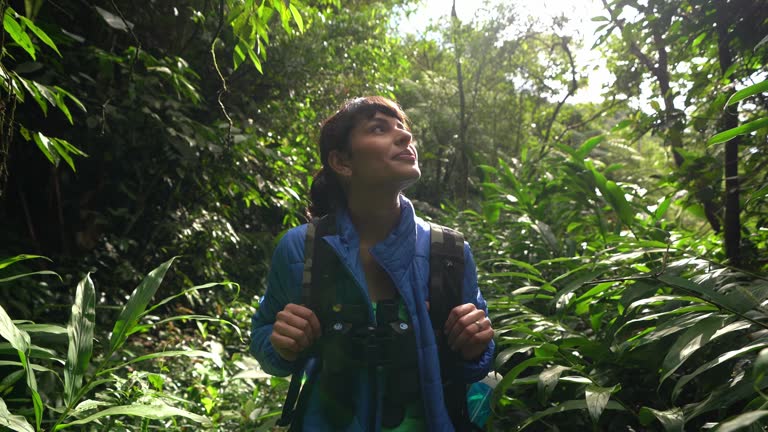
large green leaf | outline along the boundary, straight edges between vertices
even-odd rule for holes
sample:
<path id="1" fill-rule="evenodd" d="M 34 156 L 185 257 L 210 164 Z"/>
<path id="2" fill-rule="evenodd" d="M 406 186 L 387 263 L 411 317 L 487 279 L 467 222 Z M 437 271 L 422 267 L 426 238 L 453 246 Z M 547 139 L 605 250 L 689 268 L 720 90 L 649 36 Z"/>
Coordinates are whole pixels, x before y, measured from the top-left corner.
<path id="1" fill-rule="evenodd" d="M 113 353 L 123 344 L 137 323 L 139 318 L 146 309 L 149 302 L 154 295 L 168 270 L 175 258 L 171 258 L 150 272 L 136 288 L 130 297 L 127 303 L 122 310 L 113 329 L 112 335 L 110 339 L 110 349 Z"/>
<path id="2" fill-rule="evenodd" d="M 30 339 L 29 334 L 19 329 L 13 322 L 10 317 L 2 306 L 0 306 L 0 337 L 8 341 L 14 349 L 18 351 L 23 363 L 25 360 L 30 347 Z"/>
<path id="3" fill-rule="evenodd" d="M 768 92 L 768 80 L 765 80 L 745 88 L 733 94 L 727 101 L 726 106 L 729 106 L 737 103 L 744 99 L 757 94 L 765 92 Z"/>
<path id="4" fill-rule="evenodd" d="M 768 117 L 764 117 L 759 119 L 758 119 L 714 135 L 707 143 L 710 145 L 718 144 L 729 141 L 737 136 L 746 134 L 768 127 Z"/>
<path id="5" fill-rule="evenodd" d="M 605 140 L 605 135 L 598 135 L 587 140 L 577 149 L 575 153 L 580 159 L 584 159 L 598 144 Z"/>
<path id="6" fill-rule="evenodd" d="M 608 193 L 607 197 L 609 201 L 621 220 L 626 225 L 631 226 L 634 220 L 635 213 L 626 198 L 624 190 L 614 182 L 609 180 L 605 184 L 605 189 Z"/>
<path id="7" fill-rule="evenodd" d="M 555 365 L 541 372 L 538 376 L 538 385 L 537 383 L 540 399 L 542 401 L 547 401 L 552 392 L 556 386 L 562 373 L 563 372 L 571 368 L 559 365 Z"/>
<path id="8" fill-rule="evenodd" d="M 567 411 L 588 409 L 587 404 L 585 400 L 569 400 L 547 409 L 536 413 L 524 421 L 520 427 L 516 430 L 522 430 L 541 419 L 547 416 Z M 625 408 L 616 402 L 608 401 L 604 408 L 605 409 L 625 411 Z"/>
<path id="9" fill-rule="evenodd" d="M 28 423 L 24 417 L 19 415 L 14 415 L 8 410 L 7 406 L 2 398 L 0 398 L 0 426 L 4 427 L 17 432 L 34 432 L 34 427 Z"/>
<path id="10" fill-rule="evenodd" d="M 598 422 L 601 415 L 608 403 L 610 399 L 611 394 L 618 390 L 621 386 L 616 386 L 608 388 L 590 384 L 585 388 L 585 399 L 588 411 L 592 420 L 595 424 Z"/>
<path id="11" fill-rule="evenodd" d="M 293 3 L 289 3 L 289 7 L 291 14 L 295 21 L 300 32 L 304 33 L 304 23 L 300 13 L 296 7 Z"/>
<path id="12" fill-rule="evenodd" d="M 553 357 L 535 357 L 526 360 L 518 364 L 505 374 L 501 381 L 497 385 L 494 390 L 494 405 L 497 404 L 506 391 L 519 374 L 529 367 L 535 366 L 553 360 Z"/>
<path id="13" fill-rule="evenodd" d="M 759 411 L 754 411 L 743 413 L 725 422 L 720 423 L 714 431 L 715 432 L 733 432 L 743 428 L 755 425 L 760 419 L 768 414 L 768 410 L 757 410 Z"/>
<path id="14" fill-rule="evenodd" d="M 94 285 L 88 273 L 79 283 L 76 290 L 75 300 L 72 306 L 70 320 L 67 330 L 69 341 L 68 352 L 64 374 L 65 379 L 64 398 L 67 406 L 72 406 L 76 401 L 79 391 L 82 386 L 82 379 L 89 365 L 93 350 L 93 343 L 95 323 L 95 306 L 96 298 Z"/>
<path id="15" fill-rule="evenodd" d="M 43 153 L 46 157 L 54 166 L 58 166 L 59 160 L 59 156 L 50 139 L 46 136 L 38 132 L 37 132 L 32 135 L 34 141 L 38 147 Z"/>
<path id="16" fill-rule="evenodd" d="M 23 16 L 19 16 L 19 18 L 40 40 L 51 48 L 61 57 L 61 54 L 55 44 L 47 34 L 43 30 L 38 27 L 29 19 Z"/>
<path id="17" fill-rule="evenodd" d="M 87 424 L 104 417 L 115 416 L 130 416 L 158 420 L 173 417 L 183 417 L 207 427 L 212 426 L 212 422 L 207 418 L 191 412 L 167 405 L 163 403 L 157 403 L 153 404 L 138 404 L 115 406 L 96 413 L 85 418 L 65 424 L 58 425 L 54 430 L 59 430 L 73 426 Z"/>
<path id="18" fill-rule="evenodd" d="M 662 364 L 662 371 L 663 375 L 660 380 L 660 384 L 676 371 L 685 361 L 702 347 L 711 341 L 732 332 L 745 329 L 750 327 L 751 323 L 743 321 L 730 322 L 732 317 L 712 316 L 700 321 L 690 328 L 680 336 L 669 350 Z"/>
<path id="19" fill-rule="evenodd" d="M 663 411 L 661 410 L 657 410 L 647 407 L 642 407 L 639 412 L 639 418 L 642 425 L 649 426 L 656 420 L 660 422 L 666 432 L 683 432 L 684 428 L 685 419 L 683 411 L 679 408 L 675 408 Z"/>
<path id="20" fill-rule="evenodd" d="M 729 351 L 720 355 L 714 359 L 701 366 L 693 372 L 684 376 L 679 379 L 674 388 L 672 394 L 673 399 L 677 398 L 685 385 L 699 375 L 732 359 L 740 357 L 751 352 L 768 346 L 768 341 L 757 341 L 753 343 L 736 350 Z"/>
<path id="21" fill-rule="evenodd" d="M 3 25 L 5 30 L 17 44 L 29 54 L 32 59 L 36 59 L 35 47 L 28 34 L 22 29 L 20 24 L 13 16 L 17 14 L 12 8 L 8 7 L 5 10 L 3 21 Z"/>
<path id="22" fill-rule="evenodd" d="M 698 295 L 705 300 L 725 309 L 739 313 L 745 313 L 754 308 L 757 304 L 746 302 L 741 298 L 735 298 L 735 296 L 726 296 L 704 286 L 687 279 L 675 276 L 667 275 L 659 275 L 657 279 L 673 287 L 681 288 L 692 294 Z"/>

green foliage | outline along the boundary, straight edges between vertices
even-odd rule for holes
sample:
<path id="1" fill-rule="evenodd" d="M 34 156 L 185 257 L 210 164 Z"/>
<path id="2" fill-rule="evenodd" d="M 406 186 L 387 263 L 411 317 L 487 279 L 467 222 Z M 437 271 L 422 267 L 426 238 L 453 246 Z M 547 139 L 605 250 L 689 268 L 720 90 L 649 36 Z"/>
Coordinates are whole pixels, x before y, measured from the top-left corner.
<path id="1" fill-rule="evenodd" d="M 475 250 L 498 337 L 497 368 L 504 376 L 494 393 L 493 430 L 679 430 L 759 428 L 765 423 L 766 351 L 765 315 L 768 194 L 765 151 L 765 10 L 758 1 L 721 2 L 605 0 L 597 43 L 616 79 L 601 104 L 569 104 L 569 99 L 587 78 L 573 57 L 577 43 L 564 30 L 565 17 L 545 25 L 524 19 L 510 2 L 489 3 L 473 20 L 439 19 L 418 36 L 400 34 L 391 20 L 410 1 L 266 1 L 96 2 L 26 0 L 23 15 L 3 2 L 3 49 L 0 55 L 0 219 L 0 256 L 31 249 L 37 253 L 0 260 L 0 355 L 0 426 L 14 430 L 270 429 L 275 423 L 288 382 L 267 376 L 247 354 L 243 336 L 261 294 L 275 239 L 287 228 L 301 223 L 314 169 L 317 125 L 345 99 L 367 93 L 397 97 L 409 113 L 419 147 L 423 180 L 407 193 L 419 201 L 419 213 L 461 226 Z M 726 153 L 737 142 L 739 198 L 741 268 L 729 267 L 720 229 L 724 224 Z M 238 301 L 218 283 L 195 284 L 194 280 L 238 280 L 243 288 Z M 62 278 L 40 281 L 33 276 L 57 275 L 39 255 L 53 256 Z M 146 277 L 140 269 L 166 261 Z M 171 273 L 167 256 L 181 256 Z"/>
<path id="2" fill-rule="evenodd" d="M 504 376 L 495 390 L 495 406 L 491 430 L 521 430 L 538 423 L 543 428 L 561 430 L 647 428 L 669 431 L 698 430 L 706 423 L 719 422 L 724 429 L 761 418 L 762 390 L 768 383 L 754 364 L 755 355 L 768 344 L 762 303 L 768 298 L 768 279 L 721 266 L 698 256 L 709 253 L 697 242 L 692 250 L 679 240 L 694 234 L 669 221 L 669 210 L 683 202 L 654 197 L 635 184 L 617 181 L 623 168 L 608 166 L 589 155 L 615 137 L 590 138 L 575 149 L 561 145 L 537 166 L 500 164 L 500 169 L 485 167 L 484 171 L 491 176 L 484 186 L 484 207 L 496 209 L 490 213 L 465 212 L 465 231 L 477 236 L 471 242 L 483 257 L 480 263 L 484 293 L 488 293 L 498 344 L 496 367 Z M 549 173 L 546 178 L 531 176 L 533 170 Z"/>
<path id="3" fill-rule="evenodd" d="M 163 390 L 162 381 L 147 370 L 136 369 L 138 365 L 147 365 L 149 360 L 166 359 L 182 356 L 195 359 L 210 359 L 221 368 L 221 356 L 210 351 L 189 349 L 156 351 L 143 355 L 136 355 L 134 349 L 126 344 L 129 334 L 148 329 L 138 322 L 147 319 L 148 305 L 174 259 L 171 259 L 149 273 L 122 307 L 108 343 L 93 344 L 98 339 L 95 331 L 96 311 L 96 291 L 89 274 L 78 284 L 66 333 L 68 339 L 66 360 L 61 360 L 57 345 L 43 346 L 35 344 L 29 334 L 42 333 L 61 333 L 58 326 L 11 320 L 4 308 L 0 307 L 0 334 L 19 357 L 20 362 L 2 362 L 7 367 L 19 366 L 26 377 L 26 387 L 30 394 L 29 398 L 15 399 L 10 411 L 4 401 L 0 413 L 4 425 L 17 431 L 40 430 L 42 424 L 54 424 L 48 430 L 58 430 L 78 425 L 98 423 L 99 419 L 106 418 L 114 425 L 116 418 L 134 417 L 153 420 L 173 418 L 176 424 L 182 423 L 178 419 L 183 418 L 204 426 L 213 426 L 211 420 L 204 415 L 194 413 L 194 404 Z M 157 391 L 136 391 L 132 389 L 140 383 L 125 380 L 131 377 L 149 381 Z M 46 380 L 46 388 L 38 386 L 37 373 L 55 376 L 55 381 Z M 176 318 L 201 322 L 216 319 L 206 316 L 185 316 Z M 15 391 L 15 381 L 4 380 L 3 395 Z M 27 254 L 3 260 L 4 265 L 35 257 Z M 33 408 L 34 428 L 27 420 L 30 404 Z M 190 289 L 199 290 L 227 284 L 208 284 Z M 169 302 L 173 297 L 160 302 Z M 60 375 L 63 368 L 63 383 Z M 46 366 L 38 364 L 42 360 Z"/>

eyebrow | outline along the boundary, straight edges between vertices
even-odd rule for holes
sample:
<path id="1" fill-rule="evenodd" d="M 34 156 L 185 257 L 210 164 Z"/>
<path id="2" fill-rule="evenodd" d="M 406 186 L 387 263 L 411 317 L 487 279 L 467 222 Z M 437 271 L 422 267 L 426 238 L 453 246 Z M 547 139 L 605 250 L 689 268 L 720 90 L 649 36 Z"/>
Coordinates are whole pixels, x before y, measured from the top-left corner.
<path id="1" fill-rule="evenodd" d="M 371 124 L 373 123 L 377 124 L 390 125 L 390 121 L 384 118 L 378 117 L 373 117 L 367 120 L 367 124 Z M 396 123 L 396 125 L 400 127 L 405 130 L 407 130 L 404 123 L 395 117 L 386 116 L 393 119 L 395 119 Z"/>

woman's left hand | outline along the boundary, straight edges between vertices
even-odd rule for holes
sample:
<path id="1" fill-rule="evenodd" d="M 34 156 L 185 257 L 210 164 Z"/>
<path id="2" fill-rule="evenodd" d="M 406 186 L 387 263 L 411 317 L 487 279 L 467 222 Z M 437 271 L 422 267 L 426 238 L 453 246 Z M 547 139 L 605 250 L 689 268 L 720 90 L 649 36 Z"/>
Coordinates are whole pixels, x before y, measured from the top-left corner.
<path id="1" fill-rule="evenodd" d="M 444 327 L 444 331 L 447 336 L 447 340 L 448 344 L 453 351 L 459 351 L 463 359 L 469 361 L 475 360 L 483 353 L 490 342 L 493 338 L 494 332 L 490 321 L 482 309 L 477 309 L 475 305 L 471 303 L 467 303 L 454 307 L 450 313 Z"/>

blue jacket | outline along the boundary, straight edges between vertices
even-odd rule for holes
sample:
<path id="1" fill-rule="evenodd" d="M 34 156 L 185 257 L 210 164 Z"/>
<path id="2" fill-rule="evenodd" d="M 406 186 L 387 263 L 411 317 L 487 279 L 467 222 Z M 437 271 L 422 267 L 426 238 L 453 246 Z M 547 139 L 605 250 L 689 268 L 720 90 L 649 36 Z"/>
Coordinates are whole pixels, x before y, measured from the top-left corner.
<path id="1" fill-rule="evenodd" d="M 401 219 L 387 238 L 373 247 L 370 252 L 373 257 L 389 275 L 402 299 L 410 316 L 416 336 L 420 386 L 429 431 L 453 431 L 452 426 L 444 404 L 437 346 L 425 302 L 428 298 L 430 235 L 430 225 L 416 216 L 410 201 L 401 196 Z M 267 283 L 267 290 L 252 320 L 252 337 L 250 350 L 268 374 L 286 376 L 305 367 L 306 361 L 289 362 L 278 355 L 269 341 L 276 314 L 289 303 L 300 303 L 306 224 L 288 231 L 280 241 L 274 253 Z M 359 257 L 359 238 L 347 212 L 341 209 L 337 214 L 337 235 L 325 236 L 322 240 L 327 241 L 355 282 L 356 289 L 361 289 L 370 306 L 365 277 Z M 487 312 L 487 304 L 478 290 L 476 268 L 469 246 L 464 243 L 465 263 L 463 302 L 472 303 Z M 468 384 L 480 380 L 489 372 L 495 345 L 493 340 L 477 361 L 466 363 L 463 368 L 463 378 Z M 304 417 L 304 430 L 317 431 L 331 430 L 324 420 L 317 399 L 318 395 L 313 393 L 310 397 Z M 358 403 L 356 418 L 368 419 L 368 403 Z M 379 397 L 361 389 L 349 389 L 358 393 L 358 401 L 368 401 L 370 397 Z M 364 431 L 365 427 L 353 421 L 347 431 Z M 369 322 L 374 323 L 373 310 L 369 307 Z M 313 373 L 312 368 L 307 368 L 309 374 Z"/>

